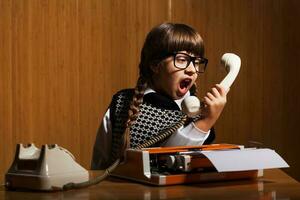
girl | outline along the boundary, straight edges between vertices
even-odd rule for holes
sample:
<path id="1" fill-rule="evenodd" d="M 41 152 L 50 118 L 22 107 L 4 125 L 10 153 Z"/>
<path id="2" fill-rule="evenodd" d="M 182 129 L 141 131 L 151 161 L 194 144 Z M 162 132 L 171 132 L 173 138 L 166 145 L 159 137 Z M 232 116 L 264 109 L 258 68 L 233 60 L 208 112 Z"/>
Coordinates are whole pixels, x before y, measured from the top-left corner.
<path id="1" fill-rule="evenodd" d="M 204 56 L 204 47 L 202 38 L 194 29 L 186 25 L 182 24 L 163 23 L 150 31 L 147 36 L 141 54 L 141 58 L 139 66 L 139 77 L 135 89 L 127 89 L 117 92 L 113 97 L 110 106 L 106 113 L 99 129 L 94 147 L 91 168 L 94 169 L 104 169 L 111 165 L 120 155 L 121 150 L 124 145 L 131 148 L 137 148 L 142 144 L 170 129 L 178 128 L 174 132 L 170 137 L 162 139 L 152 146 L 169 146 L 192 145 L 199 145 L 211 143 L 214 138 L 214 131 L 212 127 L 220 115 L 225 105 L 227 92 L 220 85 L 216 85 L 208 92 L 204 98 L 204 107 L 202 111 L 203 117 L 198 117 L 187 121 L 182 119 L 186 116 L 181 110 L 181 103 L 185 97 L 196 94 L 196 86 L 195 82 L 199 74 L 204 72 L 208 61 Z M 182 121 L 186 123 L 181 124 Z"/>

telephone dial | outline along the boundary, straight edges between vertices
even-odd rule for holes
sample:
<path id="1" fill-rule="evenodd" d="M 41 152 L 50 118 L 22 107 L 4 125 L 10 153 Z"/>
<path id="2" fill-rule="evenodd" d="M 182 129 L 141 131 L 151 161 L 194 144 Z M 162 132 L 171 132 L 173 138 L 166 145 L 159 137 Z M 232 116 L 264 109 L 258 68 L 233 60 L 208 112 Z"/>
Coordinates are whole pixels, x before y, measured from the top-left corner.
<path id="1" fill-rule="evenodd" d="M 98 183 L 110 174 L 120 163 L 120 158 L 100 176 L 94 179 L 90 180 L 88 171 L 78 164 L 75 160 L 74 156 L 67 150 L 57 145 L 43 145 L 40 150 L 33 144 L 26 145 L 18 144 L 16 148 L 15 158 L 11 166 L 5 176 L 6 187 L 9 189 L 18 189 L 18 188 L 48 191 L 59 190 L 63 190 L 84 187 Z M 239 72 L 241 61 L 239 57 L 232 53 L 227 53 L 222 56 L 221 61 L 228 73 L 224 80 L 219 84 L 228 89 L 233 83 Z M 183 102 L 183 110 L 188 116 L 192 116 L 201 112 L 201 108 L 199 99 L 193 96 L 189 96 Z M 163 138 L 155 138 L 151 141 L 137 148 L 143 148 L 147 147 Z M 173 126 L 163 137 L 167 137 L 177 129 L 177 126 Z M 185 123 L 179 123 L 178 128 Z"/>

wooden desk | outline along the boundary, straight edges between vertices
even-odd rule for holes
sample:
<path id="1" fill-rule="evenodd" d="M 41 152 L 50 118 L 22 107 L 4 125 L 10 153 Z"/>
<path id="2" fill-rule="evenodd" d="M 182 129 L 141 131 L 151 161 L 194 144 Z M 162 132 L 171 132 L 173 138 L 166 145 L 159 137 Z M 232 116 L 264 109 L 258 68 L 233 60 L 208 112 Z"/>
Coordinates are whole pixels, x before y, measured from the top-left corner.
<path id="1" fill-rule="evenodd" d="M 150 186 L 114 178 L 111 178 L 97 185 L 84 189 L 61 192 L 46 193 L 36 192 L 6 191 L 2 185 L 0 189 L 0 199 L 20 199 L 24 200 L 43 199 L 99 199 L 140 199 L 144 200 L 161 199 L 206 199 L 228 199 L 232 200 L 237 199 L 242 200 L 249 199 L 253 200 L 257 199 L 264 200 L 276 200 L 300 199 L 300 183 L 290 177 L 282 171 L 278 169 L 272 170 L 265 170 L 265 176 L 257 181 L 233 181 L 213 183 L 197 184 L 170 186 L 164 187 Z"/>

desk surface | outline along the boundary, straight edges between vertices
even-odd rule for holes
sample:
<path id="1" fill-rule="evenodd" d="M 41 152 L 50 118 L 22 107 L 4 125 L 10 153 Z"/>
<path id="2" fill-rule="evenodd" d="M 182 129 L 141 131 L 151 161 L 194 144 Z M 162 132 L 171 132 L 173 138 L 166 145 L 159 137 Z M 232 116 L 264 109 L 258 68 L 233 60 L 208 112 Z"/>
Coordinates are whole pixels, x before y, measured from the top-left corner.
<path id="1" fill-rule="evenodd" d="M 282 171 L 278 169 L 272 170 L 264 170 L 264 177 L 259 179 L 256 181 L 233 181 L 209 183 L 182 185 L 160 187 L 145 185 L 114 178 L 110 178 L 97 185 L 84 189 L 61 192 L 44 193 L 36 192 L 6 191 L 2 185 L 0 188 L 0 199 L 31 199 L 29 200 L 38 199 L 114 199 L 141 199 L 145 200 L 160 199 L 226 199 L 235 200 L 233 199 L 254 200 L 256 199 L 265 200 L 269 199 L 276 200 L 300 199 L 300 183 L 290 177 Z"/>

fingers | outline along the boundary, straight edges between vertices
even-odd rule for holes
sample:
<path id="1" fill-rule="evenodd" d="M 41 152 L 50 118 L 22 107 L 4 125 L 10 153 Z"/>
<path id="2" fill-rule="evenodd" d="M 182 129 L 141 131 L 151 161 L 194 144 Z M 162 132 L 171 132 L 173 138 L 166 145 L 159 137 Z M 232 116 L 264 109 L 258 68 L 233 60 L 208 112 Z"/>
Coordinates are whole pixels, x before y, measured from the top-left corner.
<path id="1" fill-rule="evenodd" d="M 205 103 L 208 105 L 212 105 L 217 99 L 217 98 L 214 94 L 214 92 L 207 92 L 206 96 L 204 98 Z"/>
<path id="2" fill-rule="evenodd" d="M 206 95 L 206 97 L 207 97 L 211 100 L 213 101 L 214 100 L 219 96 L 214 94 L 213 94 L 210 92 L 209 91 Z"/>
<path id="3" fill-rule="evenodd" d="M 209 99 L 206 95 L 204 98 L 205 105 L 212 105 L 213 104 L 213 100 Z"/>
<path id="4" fill-rule="evenodd" d="M 230 89 L 226 90 L 221 85 L 217 84 L 212 88 L 210 92 L 208 92 L 204 98 L 205 103 L 208 105 L 218 104 L 221 103 L 221 104 L 226 103 L 226 96 L 229 90 Z"/>
<path id="5" fill-rule="evenodd" d="M 215 86 L 219 92 L 221 96 L 224 96 L 229 92 L 230 88 L 225 88 L 220 85 L 221 84 L 216 84 Z"/>
<path id="6" fill-rule="evenodd" d="M 207 93 L 203 99 L 204 105 L 202 111 L 202 112 L 206 119 L 214 124 L 219 117 L 222 112 L 227 100 L 226 99 L 227 92 L 229 91 L 222 87 L 222 86 L 218 84 L 216 85 L 211 90 L 211 91 Z"/>

